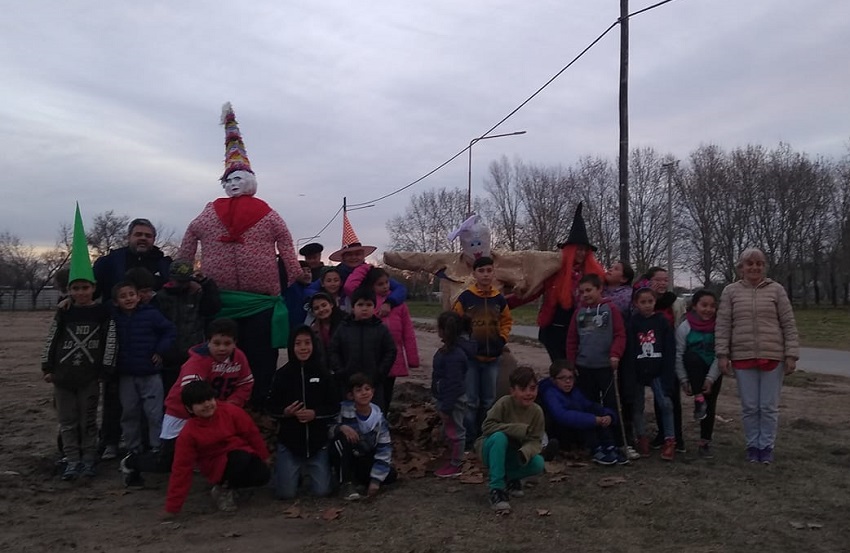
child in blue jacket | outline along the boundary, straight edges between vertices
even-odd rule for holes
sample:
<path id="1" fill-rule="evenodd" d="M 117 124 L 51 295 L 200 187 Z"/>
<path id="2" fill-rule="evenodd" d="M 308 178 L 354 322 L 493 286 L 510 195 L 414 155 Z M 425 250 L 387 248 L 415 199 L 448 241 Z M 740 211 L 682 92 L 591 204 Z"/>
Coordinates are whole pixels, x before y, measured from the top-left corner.
<path id="1" fill-rule="evenodd" d="M 434 471 L 437 477 L 448 478 L 460 475 L 466 436 L 464 424 L 466 409 L 466 387 L 465 382 L 469 361 L 474 358 L 477 351 L 477 344 L 466 338 L 471 332 L 471 320 L 452 311 L 446 311 L 439 316 L 437 322 L 438 334 L 444 345 L 434 353 L 431 387 L 432 393 L 436 401 L 436 407 L 442 421 L 444 434 L 450 453 L 450 462 Z"/>
<path id="2" fill-rule="evenodd" d="M 556 360 L 549 368 L 550 377 L 540 382 L 540 395 L 546 421 L 546 430 L 549 440 L 548 448 L 557 451 L 559 447 L 578 444 L 593 451 L 593 461 L 602 465 L 613 465 L 619 462 L 611 429 L 617 418 L 613 410 L 586 398 L 575 385 L 576 376 L 575 369 L 570 367 L 566 360 Z"/>
<path id="3" fill-rule="evenodd" d="M 127 450 L 132 453 L 142 453 L 142 415 L 147 419 L 150 448 L 159 449 L 163 415 L 164 393 L 160 373 L 162 369 L 162 357 L 171 347 L 176 339 L 176 328 L 159 310 L 147 304 L 141 304 L 136 286 L 128 280 L 117 284 L 113 290 L 113 300 L 116 306 L 114 314 L 118 341 L 118 354 L 119 394 L 122 409 L 121 427 Z"/>

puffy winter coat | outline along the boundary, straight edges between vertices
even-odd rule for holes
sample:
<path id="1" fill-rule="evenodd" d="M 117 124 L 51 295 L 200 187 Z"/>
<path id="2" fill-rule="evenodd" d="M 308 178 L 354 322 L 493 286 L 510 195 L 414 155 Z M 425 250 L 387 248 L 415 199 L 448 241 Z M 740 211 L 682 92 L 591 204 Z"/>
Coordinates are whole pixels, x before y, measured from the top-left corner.
<path id="1" fill-rule="evenodd" d="M 332 337 L 330 348 L 330 369 L 334 372 L 337 382 L 344 385 L 353 374 L 361 372 L 369 376 L 377 387 L 388 376 L 396 357 L 397 350 L 391 335 L 377 316 L 363 320 L 350 319 L 343 321 Z"/>
<path id="2" fill-rule="evenodd" d="M 164 365 L 174 367 L 179 367 L 189 359 L 189 348 L 204 342 L 205 336 L 204 332 L 207 325 L 221 308 L 221 302 L 218 288 L 215 282 L 209 278 L 205 278 L 202 282 L 190 281 L 186 287 L 181 287 L 170 282 L 165 284 L 155 297 L 159 309 L 176 327 L 176 340 L 164 357 Z"/>
<path id="3" fill-rule="evenodd" d="M 569 394 L 564 393 L 550 377 L 540 381 L 539 388 L 542 405 L 547 422 L 560 427 L 582 430 L 592 429 L 596 427 L 596 416 L 611 416 L 612 422 L 617 423 L 617 417 L 614 411 L 586 398 L 575 385 Z"/>
<path id="4" fill-rule="evenodd" d="M 778 283 L 770 279 L 765 279 L 755 286 L 742 279 L 727 286 L 723 290 L 717 315 L 715 338 L 715 348 L 717 357 L 728 357 L 732 360 L 765 359 L 780 361 L 787 357 L 799 359 L 799 340 L 792 306 L 783 287 Z"/>
<path id="5" fill-rule="evenodd" d="M 160 312 L 155 308 L 146 304 L 140 304 L 136 309 L 129 313 L 125 313 L 117 308 L 113 311 L 113 316 L 116 326 L 118 342 L 118 361 L 117 365 L 119 375 L 145 376 L 159 373 L 162 365 L 155 365 L 152 359 L 154 354 L 165 355 L 176 339 L 176 330 L 174 325 Z"/>
<path id="6" fill-rule="evenodd" d="M 461 338 L 456 345 L 447 351 L 441 348 L 434 353 L 431 386 L 432 393 L 437 402 L 439 410 L 443 412 L 451 412 L 460 398 L 465 392 L 465 379 L 469 360 L 475 358 L 477 344 L 469 340 Z"/>
<path id="7" fill-rule="evenodd" d="M 155 290 L 159 290 L 164 283 L 168 281 L 169 268 L 172 261 L 171 257 L 166 256 L 160 249 L 155 246 L 143 254 L 136 254 L 130 251 L 129 247 L 124 247 L 112 250 L 106 255 L 99 258 L 94 262 L 93 271 L 97 282 L 95 298 L 103 296 L 106 304 L 111 297 L 112 287 L 125 278 L 125 274 L 128 270 L 139 267 L 147 269 L 156 279 Z"/>

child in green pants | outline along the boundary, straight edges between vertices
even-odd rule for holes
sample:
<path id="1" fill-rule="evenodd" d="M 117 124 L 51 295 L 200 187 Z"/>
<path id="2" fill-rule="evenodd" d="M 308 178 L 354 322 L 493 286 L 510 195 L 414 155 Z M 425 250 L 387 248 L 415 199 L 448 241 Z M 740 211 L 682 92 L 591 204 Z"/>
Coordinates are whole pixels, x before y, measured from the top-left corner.
<path id="1" fill-rule="evenodd" d="M 541 439 L 544 432 L 544 415 L 542 409 L 535 401 L 537 394 L 537 377 L 530 367 L 519 366 L 509 376 L 510 394 L 499 399 L 488 412 L 482 427 L 482 434 L 476 442 L 476 450 L 489 472 L 489 500 L 492 509 L 501 512 L 510 511 L 509 496 L 519 497 L 523 495 L 521 479 L 544 472 L 544 461 L 541 455 L 542 447 Z"/>

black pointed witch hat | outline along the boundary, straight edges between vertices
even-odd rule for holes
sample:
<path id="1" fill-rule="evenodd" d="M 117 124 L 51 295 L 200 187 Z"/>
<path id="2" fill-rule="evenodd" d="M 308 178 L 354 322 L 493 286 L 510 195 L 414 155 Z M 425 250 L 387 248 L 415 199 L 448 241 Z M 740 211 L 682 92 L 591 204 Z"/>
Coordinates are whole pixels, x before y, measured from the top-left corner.
<path id="1" fill-rule="evenodd" d="M 591 244 L 588 237 L 586 225 L 582 216 L 583 202 L 579 202 L 575 212 L 569 235 L 566 241 L 557 245 L 559 249 L 571 244 L 580 245 L 585 245 L 593 251 L 597 251 L 597 247 Z"/>

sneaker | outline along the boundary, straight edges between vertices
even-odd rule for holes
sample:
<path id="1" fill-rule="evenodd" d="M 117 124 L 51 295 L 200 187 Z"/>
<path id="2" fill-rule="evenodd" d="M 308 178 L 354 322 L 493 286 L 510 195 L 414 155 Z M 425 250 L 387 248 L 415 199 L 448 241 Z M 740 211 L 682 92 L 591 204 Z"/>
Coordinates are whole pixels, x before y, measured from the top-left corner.
<path id="1" fill-rule="evenodd" d="M 124 475 L 130 474 L 134 472 L 138 472 L 136 469 L 135 458 L 135 454 L 130 451 L 119 463 L 119 469 Z"/>
<path id="2" fill-rule="evenodd" d="M 107 461 L 116 459 L 118 456 L 118 447 L 114 445 L 108 445 L 104 447 L 104 450 L 101 456 L 101 461 Z"/>
<path id="3" fill-rule="evenodd" d="M 233 512 L 237 510 L 235 499 L 234 491 L 219 485 L 215 485 L 211 490 L 211 495 L 218 509 L 223 512 Z"/>
<path id="4" fill-rule="evenodd" d="M 95 477 L 97 474 L 95 464 L 94 462 L 83 462 L 81 465 L 81 474 L 86 477 Z"/>
<path id="5" fill-rule="evenodd" d="M 694 408 L 693 417 L 695 421 L 700 421 L 706 418 L 707 414 L 707 402 L 704 400 L 700 401 L 694 401 Z"/>
<path id="6" fill-rule="evenodd" d="M 630 446 L 626 446 L 626 450 L 625 454 L 628 460 L 632 461 L 640 459 L 642 456 L 634 447 Z M 648 450 L 648 443 L 647 446 L 647 457 L 649 453 Z"/>
<path id="7" fill-rule="evenodd" d="M 610 450 L 616 460 L 616 464 L 621 465 L 625 465 L 630 464 L 630 460 L 626 453 L 624 453 L 623 448 L 613 447 Z"/>
<path id="8" fill-rule="evenodd" d="M 771 447 L 767 447 L 759 450 L 759 459 L 761 463 L 768 465 L 773 463 L 774 459 L 773 448 Z"/>
<path id="9" fill-rule="evenodd" d="M 640 457 L 647 458 L 650 456 L 650 450 L 651 448 L 649 439 L 645 436 L 641 436 L 643 437 L 638 437 L 636 444 L 637 448 L 637 452 L 639 453 Z"/>
<path id="10" fill-rule="evenodd" d="M 61 477 L 63 481 L 73 481 L 77 479 L 80 475 L 81 463 L 72 462 L 68 462 L 66 465 Z"/>
<path id="11" fill-rule="evenodd" d="M 611 448 L 604 449 L 600 446 L 595 449 L 592 457 L 592 461 L 600 465 L 607 466 L 613 465 L 617 463 L 617 459 L 616 455 Z"/>
<path id="12" fill-rule="evenodd" d="M 362 495 L 357 489 L 352 482 L 347 482 L 342 485 L 342 489 L 341 494 L 342 499 L 346 501 L 356 501 L 361 499 Z"/>
<path id="13" fill-rule="evenodd" d="M 661 449 L 665 443 L 665 439 L 663 435 L 659 432 L 653 439 L 650 444 L 652 449 Z"/>
<path id="14" fill-rule="evenodd" d="M 713 453 L 713 449 L 709 440 L 701 440 L 698 447 L 698 453 L 699 457 L 706 459 L 711 459 L 714 457 Z"/>
<path id="15" fill-rule="evenodd" d="M 560 444 L 558 440 L 554 438 L 550 438 L 548 444 L 543 448 L 542 455 L 544 461 L 553 461 L 558 454 L 560 450 Z"/>
<path id="16" fill-rule="evenodd" d="M 457 477 L 461 475 L 462 471 L 461 467 L 452 465 L 451 463 L 447 463 L 447 464 L 441 467 L 434 471 L 434 475 L 440 478 L 452 478 Z"/>
<path id="17" fill-rule="evenodd" d="M 132 471 L 123 475 L 123 483 L 126 488 L 131 489 L 139 490 L 144 489 L 145 485 L 144 479 L 138 471 Z"/>
<path id="18" fill-rule="evenodd" d="M 510 496 L 519 498 L 524 497 L 525 493 L 523 489 L 523 484 L 522 480 L 516 479 L 518 480 L 511 480 L 507 482 L 507 491 Z"/>
<path id="19" fill-rule="evenodd" d="M 687 451 L 684 440 L 677 439 L 675 445 L 675 451 L 679 453 L 686 453 Z"/>
<path id="20" fill-rule="evenodd" d="M 746 460 L 750 463 L 757 463 L 761 461 L 761 457 L 760 450 L 755 447 L 748 447 L 746 451 Z"/>
<path id="21" fill-rule="evenodd" d="M 489 493 L 489 500 L 491 509 L 498 512 L 511 512 L 511 507 L 509 501 L 508 502 L 509 496 L 507 491 L 499 489 L 491 489 Z"/>
<path id="22" fill-rule="evenodd" d="M 667 461 L 673 461 L 675 456 L 676 448 L 676 442 L 674 438 L 669 438 L 665 440 L 664 445 L 662 449 L 661 458 Z"/>

